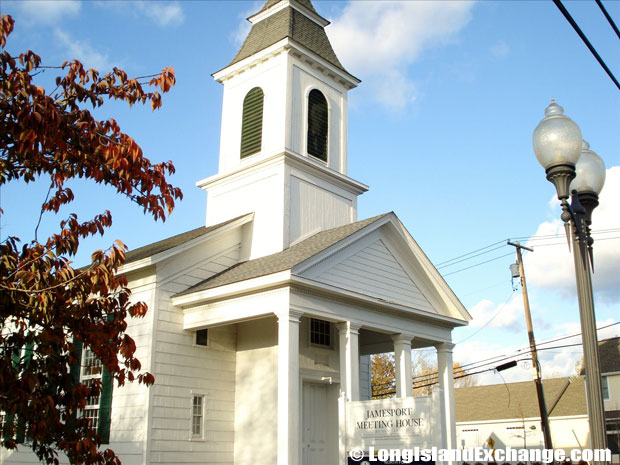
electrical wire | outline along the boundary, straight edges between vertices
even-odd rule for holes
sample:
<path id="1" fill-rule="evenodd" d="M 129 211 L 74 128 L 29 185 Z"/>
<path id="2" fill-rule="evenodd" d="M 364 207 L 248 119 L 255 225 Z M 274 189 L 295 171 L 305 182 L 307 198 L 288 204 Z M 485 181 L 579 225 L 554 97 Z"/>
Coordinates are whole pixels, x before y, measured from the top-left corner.
<path id="1" fill-rule="evenodd" d="M 505 244 L 499 247 L 493 247 L 498 244 L 507 241 L 505 240 L 490 244 L 490 245 L 456 257 L 452 259 L 442 262 L 436 265 L 437 269 L 448 267 L 502 248 L 507 246 Z M 497 260 L 511 255 L 515 252 L 492 258 L 467 267 L 452 271 L 441 275 L 445 277 Z M 536 241 L 546 240 L 563 237 L 561 234 L 554 234 L 552 235 L 530 236 L 524 236 L 507 240 L 519 240 Z M 604 230 L 593 231 L 592 235 L 596 235 L 620 231 L 620 228 L 612 228 Z M 556 242 L 558 243 L 540 244 L 535 245 L 537 248 L 550 246 L 565 245 L 565 242 Z M 614 236 L 612 237 L 596 238 L 596 242 L 620 239 L 620 236 Z"/>
<path id="2" fill-rule="evenodd" d="M 462 262 L 494 251 L 502 248 L 505 247 L 505 244 L 501 245 L 502 246 L 492 248 L 483 252 L 473 255 L 469 257 L 458 260 L 448 264 L 438 265 L 437 264 L 437 269 L 455 265 Z"/>
<path id="3" fill-rule="evenodd" d="M 514 252 L 510 252 L 510 253 L 503 255 L 472 265 L 471 266 L 447 273 L 442 275 L 444 277 L 458 273 L 478 266 L 503 258 L 510 256 L 514 254 Z"/>
<path id="4" fill-rule="evenodd" d="M 506 239 L 492 243 L 484 247 L 478 248 L 472 251 L 438 263 L 434 265 L 438 269 L 448 267 L 477 257 L 502 248 L 507 247 L 506 242 L 509 241 L 541 241 L 563 237 L 563 235 L 559 233 L 558 234 L 523 236 L 515 237 Z M 593 237 L 613 232 L 620 232 L 620 228 L 607 228 L 609 229 L 593 230 L 591 233 Z M 616 236 L 611 238 L 598 238 L 597 241 L 607 240 L 620 238 L 620 236 Z M 443 275 L 443 276 L 462 271 L 470 268 L 466 268 Z M 480 262 L 480 265 L 487 263 L 488 261 Z M 546 246 L 546 244 L 541 244 L 536 247 Z M 497 247 L 499 244 L 503 244 L 501 246 Z M 497 257 L 493 260 L 503 257 Z"/>
<path id="5" fill-rule="evenodd" d="M 481 331 L 487 326 L 503 311 L 506 306 L 512 299 L 516 291 L 513 289 L 510 294 L 506 300 L 490 319 L 482 326 L 476 331 L 472 334 L 463 339 L 455 344 L 459 344 L 471 338 L 477 334 Z"/>
<path id="6" fill-rule="evenodd" d="M 503 240 L 496 242 L 487 246 L 480 248 L 468 253 L 458 256 L 454 258 L 437 264 L 436 266 L 439 267 L 444 265 L 448 263 L 461 258 L 489 248 L 505 242 L 506 241 Z"/>
<path id="7" fill-rule="evenodd" d="M 512 360 L 518 357 L 522 357 L 525 353 L 530 351 L 529 346 L 525 346 L 516 350 L 510 355 L 499 355 L 478 361 L 460 365 L 460 369 L 466 372 L 466 368 L 469 370 L 476 370 L 489 365 L 497 366 L 501 362 Z M 582 342 L 558 345 L 549 347 L 539 347 L 541 346 L 575 337 L 580 336 L 581 332 L 552 339 L 536 344 L 537 351 L 551 351 L 564 348 L 581 346 Z M 433 372 L 411 377 L 413 381 L 418 380 L 417 382 L 426 382 L 438 376 L 438 372 Z M 620 325 L 620 321 L 601 326 L 597 328 L 597 332 L 604 329 L 618 325 Z M 395 380 L 387 383 L 376 384 L 372 386 L 384 386 L 393 384 Z M 600 340 L 602 342 L 611 339 L 611 338 Z M 520 359 L 519 361 L 528 359 Z"/>
<path id="8" fill-rule="evenodd" d="M 576 32 L 590 51 L 600 64 L 608 75 L 612 80 L 618 89 L 620 89 L 620 84 L 613 74 L 609 69 L 594 47 L 592 45 L 570 14 L 561 2 L 560 0 L 553 0 L 553 2 Z"/>
<path id="9" fill-rule="evenodd" d="M 611 17 L 608 13 L 607 11 L 600 0 L 595 0 L 600 9 L 612 28 L 615 32 L 619 39 L 620 39 L 620 32 L 618 28 Z"/>

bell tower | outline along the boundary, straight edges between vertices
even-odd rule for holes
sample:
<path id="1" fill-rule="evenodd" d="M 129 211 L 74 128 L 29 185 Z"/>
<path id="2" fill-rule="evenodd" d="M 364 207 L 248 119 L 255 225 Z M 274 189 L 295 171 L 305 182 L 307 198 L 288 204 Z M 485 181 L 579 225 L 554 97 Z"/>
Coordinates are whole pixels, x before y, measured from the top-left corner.
<path id="1" fill-rule="evenodd" d="M 357 221 L 357 197 L 369 188 L 347 176 L 347 92 L 361 82 L 345 70 L 335 54 L 324 30 L 329 22 L 318 14 L 309 0 L 268 0 L 260 11 L 249 18 L 252 27 L 241 48 L 229 65 L 212 75 L 224 88 L 218 173 L 196 184 L 208 192 L 207 226 L 247 213 L 254 213 L 249 259 L 278 252 L 320 231 Z"/>

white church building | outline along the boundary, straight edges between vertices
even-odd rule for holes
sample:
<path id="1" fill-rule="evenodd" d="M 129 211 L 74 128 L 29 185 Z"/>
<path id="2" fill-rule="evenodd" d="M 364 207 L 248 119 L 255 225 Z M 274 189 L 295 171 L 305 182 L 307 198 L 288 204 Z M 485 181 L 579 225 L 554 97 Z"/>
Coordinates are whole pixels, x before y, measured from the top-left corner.
<path id="1" fill-rule="evenodd" d="M 345 464 L 352 447 L 387 444 L 456 447 L 451 331 L 472 318 L 394 213 L 358 220 L 356 199 L 369 187 L 347 175 L 347 93 L 361 82 L 344 69 L 335 54 L 323 29 L 330 23 L 319 15 L 309 0 L 268 0 L 261 10 L 249 18 L 253 28 L 232 62 L 212 75 L 223 87 L 222 122 L 218 173 L 197 182 L 207 193 L 206 226 L 131 251 L 123 268 L 135 299 L 149 304 L 146 318 L 129 321 L 129 333 L 137 343 L 136 355 L 157 381 L 148 389 L 136 383 L 113 387 L 110 396 L 87 408 L 109 434 L 109 445 L 125 464 L 328 465 Z M 412 398 L 411 348 L 436 347 L 440 388 L 429 398 Z M 394 352 L 396 361 L 396 399 L 370 400 L 369 354 Z M 0 451 L 1 463 L 37 462 L 25 444 L 16 452 Z"/>

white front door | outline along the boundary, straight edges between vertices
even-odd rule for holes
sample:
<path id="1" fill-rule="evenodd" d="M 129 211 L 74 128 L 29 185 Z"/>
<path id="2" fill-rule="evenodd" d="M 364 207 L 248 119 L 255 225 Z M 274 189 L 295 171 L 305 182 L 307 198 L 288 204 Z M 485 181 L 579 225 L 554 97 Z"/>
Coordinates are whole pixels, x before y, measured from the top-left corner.
<path id="1" fill-rule="evenodd" d="M 327 464 L 328 458 L 328 416 L 327 412 L 328 406 L 328 386 L 324 384 L 312 383 L 304 383 L 303 388 L 303 465 L 323 465 Z"/>

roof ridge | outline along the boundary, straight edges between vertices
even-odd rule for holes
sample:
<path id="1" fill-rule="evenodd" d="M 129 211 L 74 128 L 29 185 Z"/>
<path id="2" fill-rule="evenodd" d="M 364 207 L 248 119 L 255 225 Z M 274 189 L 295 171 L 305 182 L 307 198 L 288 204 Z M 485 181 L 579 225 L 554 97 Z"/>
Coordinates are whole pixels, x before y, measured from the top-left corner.
<path id="1" fill-rule="evenodd" d="M 217 224 L 209 226 L 202 226 L 180 233 L 165 238 L 130 250 L 126 254 L 126 259 L 125 264 L 155 255 L 185 243 L 208 233 L 216 230 L 228 224 L 247 216 L 247 213 Z"/>

